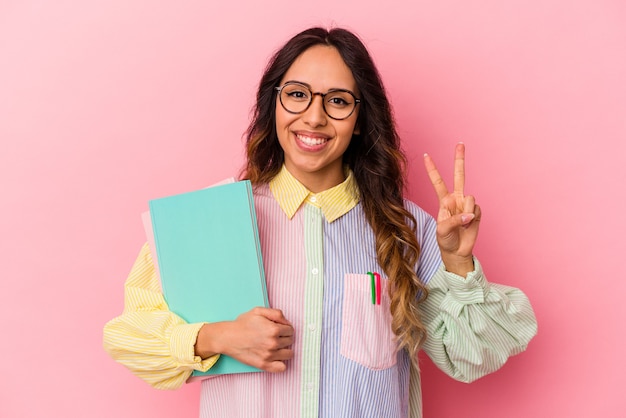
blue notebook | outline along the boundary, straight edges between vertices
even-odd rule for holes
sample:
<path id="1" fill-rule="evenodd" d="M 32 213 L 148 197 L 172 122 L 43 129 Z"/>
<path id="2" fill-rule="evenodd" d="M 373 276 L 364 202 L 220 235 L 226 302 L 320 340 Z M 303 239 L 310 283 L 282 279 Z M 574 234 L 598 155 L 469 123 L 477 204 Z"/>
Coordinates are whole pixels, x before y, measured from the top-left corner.
<path id="1" fill-rule="evenodd" d="M 233 320 L 241 314 L 257 306 L 269 307 L 251 184 L 246 180 L 149 201 L 150 214 L 163 292 L 170 309 L 189 323 Z M 216 364 L 206 373 L 194 371 L 193 377 L 260 371 L 223 354 Z"/>

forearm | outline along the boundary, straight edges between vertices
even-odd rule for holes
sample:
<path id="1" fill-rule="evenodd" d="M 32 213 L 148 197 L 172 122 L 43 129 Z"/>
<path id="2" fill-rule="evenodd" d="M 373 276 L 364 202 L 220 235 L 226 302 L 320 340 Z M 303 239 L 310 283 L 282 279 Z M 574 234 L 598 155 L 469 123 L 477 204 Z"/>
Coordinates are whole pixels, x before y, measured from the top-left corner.
<path id="1" fill-rule="evenodd" d="M 189 324 L 169 310 L 161 291 L 148 246 L 144 245 L 125 284 L 125 306 L 124 313 L 105 324 L 103 338 L 104 349 L 117 361 L 124 365 L 133 373 L 155 387 L 162 389 L 175 389 L 184 383 L 193 370 L 206 371 L 217 360 L 217 356 L 204 360 L 194 355 L 194 347 L 201 324 Z"/>
<path id="2" fill-rule="evenodd" d="M 160 389 L 177 389 L 186 381 L 194 370 L 204 371 L 211 367 L 216 359 L 203 360 L 194 354 L 193 347 L 198 331 L 202 324 L 187 324 L 170 312 L 138 312 L 134 313 L 126 313 L 112 320 L 104 326 L 104 348 L 112 358 L 126 367 L 134 374 L 154 387 Z"/>
<path id="3" fill-rule="evenodd" d="M 530 303 L 525 295 L 518 289 L 497 284 L 488 283 L 482 273 L 480 265 L 476 260 L 476 270 L 465 278 L 455 277 L 441 270 L 436 273 L 429 284 L 429 297 L 420 307 L 429 334 L 423 348 L 431 358 L 443 371 L 460 381 L 470 382 L 500 368 L 510 356 L 517 354 L 524 350 L 537 331 L 537 323 Z"/>

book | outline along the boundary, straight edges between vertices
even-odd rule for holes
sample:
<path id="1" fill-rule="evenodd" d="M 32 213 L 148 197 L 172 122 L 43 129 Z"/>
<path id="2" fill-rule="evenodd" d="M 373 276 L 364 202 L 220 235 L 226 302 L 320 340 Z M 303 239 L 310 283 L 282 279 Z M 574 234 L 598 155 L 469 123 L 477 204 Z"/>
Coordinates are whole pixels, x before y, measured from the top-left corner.
<path id="1" fill-rule="evenodd" d="M 189 323 L 229 321 L 257 306 L 269 306 L 251 183 L 245 180 L 149 201 L 149 213 L 159 274 L 165 299 L 170 309 Z M 191 380 L 223 374 L 261 371 L 222 354 L 216 364 L 205 373 L 194 371 Z M 150 237 L 149 226 L 145 230 Z"/>
<path id="2" fill-rule="evenodd" d="M 149 210 L 142 213 L 141 216 L 142 222 L 146 236 L 153 261 L 155 266 L 155 270 L 157 277 L 160 282 L 160 274 L 158 264 L 158 260 L 156 252 L 156 248 L 152 224 L 152 221 Z M 214 187 L 219 185 L 233 183 L 236 181 L 234 177 L 229 177 L 219 182 L 207 187 Z"/>

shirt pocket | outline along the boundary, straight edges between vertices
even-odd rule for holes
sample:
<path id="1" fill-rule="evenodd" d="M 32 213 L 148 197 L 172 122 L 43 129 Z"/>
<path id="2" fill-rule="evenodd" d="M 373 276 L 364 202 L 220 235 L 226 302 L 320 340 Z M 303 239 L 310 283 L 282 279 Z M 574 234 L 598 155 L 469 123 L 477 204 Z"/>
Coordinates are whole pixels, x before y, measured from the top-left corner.
<path id="1" fill-rule="evenodd" d="M 380 305 L 372 304 L 372 298 L 371 277 L 367 274 L 345 274 L 344 279 L 342 326 L 340 349 L 341 355 L 370 369 L 377 370 L 386 369 L 395 365 L 397 361 L 397 343 L 396 338 L 391 328 L 391 322 L 390 303 L 387 288 L 389 280 L 381 277 L 381 300 Z"/>

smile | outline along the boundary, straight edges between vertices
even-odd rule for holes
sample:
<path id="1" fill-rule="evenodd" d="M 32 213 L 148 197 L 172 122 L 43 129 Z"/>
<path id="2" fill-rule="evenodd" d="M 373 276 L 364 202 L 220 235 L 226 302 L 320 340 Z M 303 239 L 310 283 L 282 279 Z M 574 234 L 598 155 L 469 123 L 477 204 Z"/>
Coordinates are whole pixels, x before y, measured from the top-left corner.
<path id="1" fill-rule="evenodd" d="M 308 146 L 316 146 L 321 145 L 328 141 L 328 139 L 326 138 L 315 137 L 311 137 L 299 134 L 296 134 L 297 139 Z"/>

